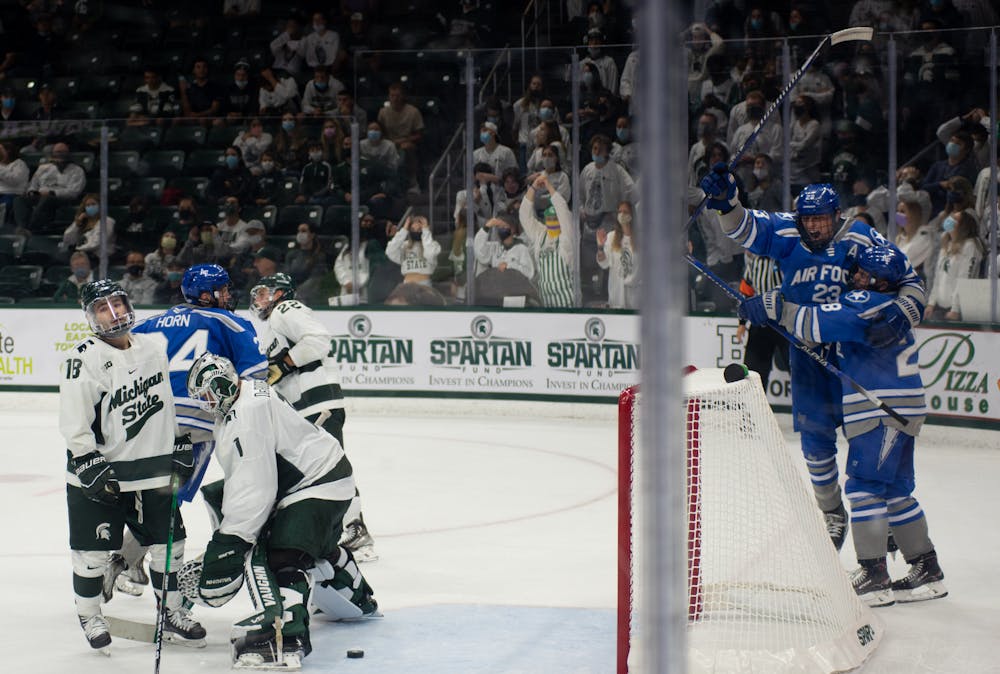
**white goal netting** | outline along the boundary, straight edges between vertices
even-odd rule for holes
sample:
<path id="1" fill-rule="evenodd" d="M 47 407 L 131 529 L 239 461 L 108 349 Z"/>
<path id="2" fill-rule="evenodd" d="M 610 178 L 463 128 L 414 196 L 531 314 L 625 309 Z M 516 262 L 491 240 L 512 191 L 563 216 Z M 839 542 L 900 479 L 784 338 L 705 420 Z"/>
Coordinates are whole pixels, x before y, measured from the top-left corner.
<path id="1" fill-rule="evenodd" d="M 882 637 L 882 626 L 857 598 L 827 534 L 819 510 L 790 453 L 755 372 L 741 382 L 725 383 L 721 368 L 695 371 L 685 377 L 687 496 L 688 622 L 689 672 L 835 672 L 856 669 L 874 650 Z M 628 671 L 628 649 L 637 636 L 647 638 L 637 620 L 642 585 L 639 480 L 641 395 L 636 388 L 623 393 L 619 408 L 620 481 L 619 640 L 619 672 Z"/>

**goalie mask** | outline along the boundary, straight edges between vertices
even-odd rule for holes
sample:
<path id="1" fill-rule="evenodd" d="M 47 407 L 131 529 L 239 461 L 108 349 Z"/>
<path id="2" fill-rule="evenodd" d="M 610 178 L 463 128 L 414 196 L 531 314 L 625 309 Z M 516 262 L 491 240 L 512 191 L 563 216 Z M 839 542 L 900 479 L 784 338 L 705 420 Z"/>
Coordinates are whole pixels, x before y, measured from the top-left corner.
<path id="1" fill-rule="evenodd" d="M 213 412 L 216 417 L 221 418 L 226 415 L 239 395 L 240 385 L 239 377 L 230 361 L 221 356 L 206 352 L 196 360 L 189 371 L 187 381 L 187 389 L 190 396 L 204 410 Z"/>
<path id="2" fill-rule="evenodd" d="M 135 322 L 135 315 L 126 291 L 116 282 L 105 279 L 92 282 L 83 287 L 80 294 L 81 302 L 91 330 L 101 338 L 116 338 L 128 334 Z"/>
<path id="3" fill-rule="evenodd" d="M 261 320 L 267 320 L 273 309 L 281 301 L 295 298 L 296 283 L 288 274 L 280 272 L 263 278 L 251 289 L 250 304 L 250 310 Z M 281 294 L 277 296 L 279 290 Z"/>

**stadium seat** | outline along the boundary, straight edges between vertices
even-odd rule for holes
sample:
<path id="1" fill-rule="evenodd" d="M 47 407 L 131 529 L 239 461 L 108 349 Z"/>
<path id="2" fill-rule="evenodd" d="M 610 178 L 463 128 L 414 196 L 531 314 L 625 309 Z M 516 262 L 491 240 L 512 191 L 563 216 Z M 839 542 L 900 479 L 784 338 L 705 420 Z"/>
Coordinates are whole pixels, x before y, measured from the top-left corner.
<path id="1" fill-rule="evenodd" d="M 147 177 L 134 179 L 130 181 L 127 189 L 133 196 L 142 196 L 147 198 L 153 202 L 158 203 L 162 196 L 163 191 L 166 185 L 166 179 L 163 177 Z"/>
<path id="2" fill-rule="evenodd" d="M 131 126 L 126 128 L 119 134 L 117 142 L 115 144 L 115 148 L 121 150 L 132 150 L 142 152 L 158 147 L 163 135 L 162 129 L 157 126 L 149 125 L 137 127 Z"/>
<path id="3" fill-rule="evenodd" d="M 106 75 L 95 74 L 91 75 L 80 77 L 78 88 L 78 96 L 88 99 L 100 100 L 102 101 L 117 96 L 120 88 L 121 80 L 119 76 L 115 75 Z"/>
<path id="4" fill-rule="evenodd" d="M 274 198 L 275 203 L 280 206 L 284 206 L 293 204 L 299 192 L 299 178 L 295 177 L 286 177 L 278 185 Z"/>
<path id="5" fill-rule="evenodd" d="M 28 237 L 17 234 L 5 234 L 0 236 L 0 264 L 6 265 L 13 264 L 19 261 L 24 250 Z"/>
<path id="6" fill-rule="evenodd" d="M 110 203 L 117 203 L 125 196 L 124 185 L 124 181 L 120 178 L 110 177 L 108 180 L 108 198 Z M 99 171 L 94 171 L 93 177 L 88 178 L 83 192 L 87 193 L 100 194 L 100 184 Z"/>
<path id="7" fill-rule="evenodd" d="M 67 50 L 61 54 L 61 59 L 67 73 L 99 73 L 104 71 L 105 67 L 111 64 L 108 52 L 102 49 L 96 50 Z"/>
<path id="8" fill-rule="evenodd" d="M 350 227 L 351 205 L 343 205 L 339 206 L 328 206 L 325 210 L 323 220 L 320 229 L 324 234 L 344 234 L 350 231 Z"/>
<path id="9" fill-rule="evenodd" d="M 264 224 L 266 231 L 272 231 L 277 221 L 278 207 L 269 205 L 267 206 L 248 206 L 243 209 L 241 216 L 244 221 L 249 221 L 253 219 L 259 220 Z"/>
<path id="10" fill-rule="evenodd" d="M 128 98 L 116 98 L 102 102 L 100 108 L 100 113 L 101 117 L 107 120 L 126 120 L 130 113 L 130 109 L 134 101 Z"/>
<path id="11" fill-rule="evenodd" d="M 150 208 L 149 215 L 149 219 L 157 230 L 161 230 L 175 227 L 178 222 L 178 210 L 176 206 L 165 206 L 155 205 Z"/>
<path id="12" fill-rule="evenodd" d="M 143 52 L 143 61 L 146 67 L 151 67 L 162 73 L 175 72 L 188 72 L 186 67 L 187 61 L 184 48 L 162 48 L 158 47 L 150 48 L 147 45 Z"/>
<path id="13" fill-rule="evenodd" d="M 207 136 L 207 132 L 205 128 L 200 126 L 172 126 L 165 132 L 162 144 L 164 148 L 184 150 L 186 151 L 198 149 L 204 147 Z"/>
<path id="14" fill-rule="evenodd" d="M 120 151 L 116 150 L 108 153 L 108 172 L 110 176 L 121 178 L 128 178 L 137 175 L 140 165 L 140 156 L 138 152 L 129 150 Z"/>
<path id="15" fill-rule="evenodd" d="M 291 205 L 282 207 L 279 212 L 274 233 L 280 235 L 294 234 L 299 224 L 303 222 L 309 222 L 318 228 L 322 222 L 323 212 L 323 208 L 317 205 Z"/>
<path id="16" fill-rule="evenodd" d="M 173 178 L 168 182 L 169 187 L 174 188 L 180 191 L 182 195 L 190 196 L 201 202 L 206 199 L 206 194 L 209 183 L 209 179 L 205 177 L 196 177 L 187 175 Z M 190 160 L 186 173 L 190 173 Z"/>
<path id="17" fill-rule="evenodd" d="M 216 126 L 209 131 L 206 142 L 206 147 L 223 150 L 233 145 L 236 138 L 244 129 L 239 126 Z"/>
<path id="18" fill-rule="evenodd" d="M 126 272 L 126 267 L 123 265 L 109 265 L 107 271 L 107 277 L 114 281 L 120 281 L 125 276 Z"/>
<path id="19" fill-rule="evenodd" d="M 204 150 L 193 150 L 187 156 L 185 163 L 185 174 L 189 176 L 209 176 L 219 167 L 223 165 L 224 151 L 218 150 L 202 149 Z"/>
<path id="20" fill-rule="evenodd" d="M 94 173 L 94 170 L 96 166 L 95 156 L 94 152 L 71 152 L 69 155 L 70 161 L 77 164 L 82 167 L 88 176 Z"/>
<path id="21" fill-rule="evenodd" d="M 98 102 L 93 100 L 87 101 L 80 100 L 67 103 L 65 109 L 66 119 L 96 119 L 100 106 Z"/>
<path id="22" fill-rule="evenodd" d="M 33 294 L 40 288 L 44 270 L 41 265 L 8 265 L 0 269 L 0 295 L 13 297 L 19 299 Z"/>
<path id="23" fill-rule="evenodd" d="M 145 65 L 140 51 L 126 51 L 117 51 L 113 53 L 110 66 L 112 70 L 123 74 L 134 73 L 141 73 L 142 69 Z M 133 91 L 134 89 L 123 89 L 126 91 Z"/>
<path id="24" fill-rule="evenodd" d="M 153 176 L 172 177 L 180 175 L 183 170 L 185 161 L 185 154 L 183 150 L 168 149 L 149 151 L 142 156 L 142 161 L 144 165 L 146 175 Z"/>

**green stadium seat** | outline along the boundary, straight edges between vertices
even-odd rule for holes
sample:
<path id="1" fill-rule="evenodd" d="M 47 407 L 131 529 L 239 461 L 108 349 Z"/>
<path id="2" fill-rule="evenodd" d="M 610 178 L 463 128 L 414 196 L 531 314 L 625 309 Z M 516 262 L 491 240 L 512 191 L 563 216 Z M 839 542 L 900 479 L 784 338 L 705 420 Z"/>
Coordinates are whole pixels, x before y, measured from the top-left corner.
<path id="1" fill-rule="evenodd" d="M 224 154 L 223 150 L 206 149 L 201 150 L 194 150 L 188 153 L 185 164 L 185 174 L 189 176 L 210 176 L 217 168 L 222 166 L 224 161 Z"/>
<path id="2" fill-rule="evenodd" d="M 299 224 L 303 222 L 308 222 L 319 228 L 322 221 L 323 213 L 323 208 L 317 205 L 301 204 L 303 205 L 291 205 L 282 207 L 279 211 L 274 233 L 280 235 L 294 234 Z"/>
<path id="3" fill-rule="evenodd" d="M 126 150 L 132 150 L 143 152 L 150 150 L 159 146 L 163 135 L 161 127 L 151 125 L 136 127 L 131 125 L 122 130 L 115 145 L 115 149 Z M 131 105 L 131 101 L 127 102 Z"/>
<path id="4" fill-rule="evenodd" d="M 140 156 L 138 152 L 129 150 L 120 151 L 116 150 L 108 153 L 108 172 L 110 176 L 121 178 L 127 178 L 132 177 L 138 174 L 140 166 Z"/>
<path id="5" fill-rule="evenodd" d="M 209 179 L 205 177 L 196 177 L 187 175 L 173 178 L 169 181 L 168 185 L 172 188 L 178 189 L 182 195 L 190 196 L 201 202 L 206 199 L 206 194 L 209 183 Z"/>
<path id="6" fill-rule="evenodd" d="M 146 175 L 154 176 L 171 177 L 180 175 L 184 168 L 185 158 L 185 154 L 183 150 L 166 149 L 149 151 L 142 156 L 142 161 L 145 165 Z"/>
<path id="7" fill-rule="evenodd" d="M 166 149 L 193 150 L 204 147 L 207 136 L 207 132 L 205 128 L 200 126 L 173 126 L 168 129 L 165 134 L 161 145 Z"/>
<path id="8" fill-rule="evenodd" d="M 162 177 L 146 177 L 131 180 L 127 189 L 134 196 L 143 196 L 155 203 L 158 203 L 166 186 L 166 178 Z"/>

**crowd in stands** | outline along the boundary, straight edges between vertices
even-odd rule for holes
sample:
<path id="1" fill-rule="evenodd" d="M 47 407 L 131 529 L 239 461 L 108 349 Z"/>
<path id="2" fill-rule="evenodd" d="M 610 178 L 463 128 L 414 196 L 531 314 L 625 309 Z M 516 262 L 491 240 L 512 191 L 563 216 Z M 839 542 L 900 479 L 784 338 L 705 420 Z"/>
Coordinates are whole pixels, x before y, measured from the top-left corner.
<path id="1" fill-rule="evenodd" d="M 463 0 L 434 7 L 397 0 L 354 0 L 302 6 L 265 0 L 100 2 L 19 1 L 0 9 L 4 46 L 0 68 L 0 225 L 0 295 L 33 301 L 75 302 L 75 291 L 97 272 L 102 244 L 109 252 L 110 274 L 126 283 L 140 305 L 176 301 L 182 269 L 206 261 L 225 265 L 239 291 L 274 269 L 293 274 L 302 299 L 316 305 L 395 302 L 463 303 L 468 270 L 472 264 L 477 303 L 501 303 L 512 296 L 529 305 L 635 308 L 643 275 L 637 264 L 643 226 L 639 168 L 639 61 L 631 3 L 624 0 L 553 0 L 545 5 L 558 19 L 546 37 L 554 47 L 526 77 L 510 96 L 484 94 L 474 111 L 474 181 L 471 195 L 456 184 L 448 215 L 430 224 L 425 179 L 465 115 L 464 63 L 454 50 L 498 48 L 519 42 L 520 13 L 483 0 Z M 984 274 L 990 128 L 982 32 L 955 30 L 993 24 L 997 18 L 988 0 L 859 0 L 853 3 L 718 1 L 694 4 L 686 40 L 689 107 L 689 202 L 699 202 L 698 179 L 744 143 L 782 86 L 782 41 L 787 37 L 794 65 L 813 49 L 820 35 L 846 26 L 871 25 L 881 32 L 918 31 L 899 39 L 899 158 L 918 157 L 897 171 L 897 213 L 889 214 L 885 165 L 888 74 L 884 38 L 832 51 L 815 63 L 793 92 L 789 147 L 777 113 L 741 158 L 738 174 L 747 206 L 780 211 L 786 181 L 793 195 L 808 182 L 833 182 L 845 211 L 895 235 L 930 285 L 932 318 L 961 318 L 956 277 Z M 737 284 L 743 272 L 743 251 L 722 236 L 712 215 L 704 213 L 690 233 L 689 248 L 725 279 Z M 99 188 L 101 124 L 71 124 L 72 120 L 110 120 L 106 204 Z M 731 310 L 709 285 L 694 280 L 691 310 Z M 352 125 L 356 125 L 361 174 L 356 196 L 351 183 Z M 360 248 L 351 250 L 352 199 L 361 203 Z M 571 211 L 574 160 L 580 168 L 578 222 Z M 572 109 L 569 82 L 575 74 L 580 84 L 580 109 Z M 483 52 L 477 65 L 485 76 L 495 55 Z M 579 51 L 579 72 L 571 73 L 571 49 Z M 573 125 L 579 125 L 579 146 L 571 144 Z M 466 260 L 470 225 L 474 260 Z"/>

